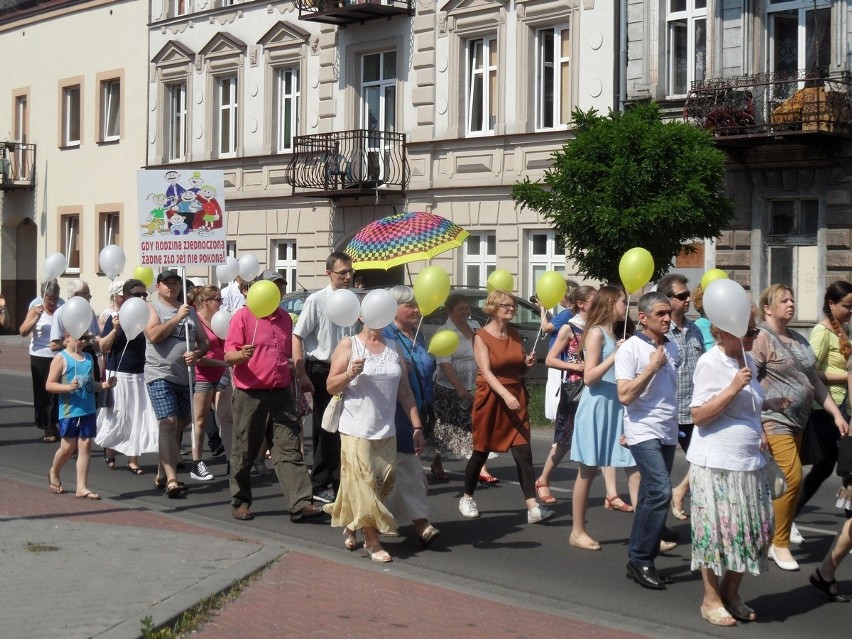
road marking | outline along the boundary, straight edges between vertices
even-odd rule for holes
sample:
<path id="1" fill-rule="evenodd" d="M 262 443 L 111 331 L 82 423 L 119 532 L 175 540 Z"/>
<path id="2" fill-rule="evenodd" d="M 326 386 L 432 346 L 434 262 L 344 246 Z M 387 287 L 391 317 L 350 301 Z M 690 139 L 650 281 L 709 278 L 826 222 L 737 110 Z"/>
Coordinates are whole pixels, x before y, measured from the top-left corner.
<path id="1" fill-rule="evenodd" d="M 2 399 L 4 400 L 0 400 L 0 402 L 10 403 L 15 404 L 27 406 L 33 406 L 33 403 L 19 400 L 7 399 Z"/>

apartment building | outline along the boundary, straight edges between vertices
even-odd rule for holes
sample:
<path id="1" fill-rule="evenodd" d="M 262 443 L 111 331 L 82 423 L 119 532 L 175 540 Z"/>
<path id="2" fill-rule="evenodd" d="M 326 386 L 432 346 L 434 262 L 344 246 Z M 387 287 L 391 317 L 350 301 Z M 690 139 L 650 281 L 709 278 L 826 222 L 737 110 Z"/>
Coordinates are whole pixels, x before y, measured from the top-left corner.
<path id="1" fill-rule="evenodd" d="M 790 283 L 797 296 L 797 321 L 811 324 L 821 316 L 823 287 L 835 280 L 852 280 L 852 144 L 852 112 L 850 75 L 852 28 L 849 3 L 844 0 L 626 0 L 627 42 L 626 80 L 628 101 L 654 99 L 661 103 L 672 118 L 683 118 L 709 131 L 728 159 L 725 189 L 736 202 L 736 219 L 714 244 L 707 243 L 707 261 L 728 271 L 756 297 L 769 283 Z"/>
<path id="2" fill-rule="evenodd" d="M 356 231 L 372 220 L 403 210 L 430 210 L 453 220 L 472 233 L 463 248 L 436 258 L 458 284 L 483 285 L 492 269 L 505 268 L 514 273 L 519 293 L 532 293 L 537 272 L 566 269 L 564 250 L 547 222 L 534 213 L 516 209 L 509 195 L 512 184 L 526 176 L 539 177 L 550 164 L 550 155 L 571 137 L 570 112 L 577 107 L 605 112 L 618 105 L 617 3 L 591 0 L 472 0 L 441 2 L 426 0 L 296 0 L 292 2 L 209 0 L 150 0 L 147 167 L 183 170 L 220 169 L 225 172 L 229 249 L 236 254 L 253 253 L 267 267 L 287 271 L 290 288 L 321 286 L 328 251 L 343 249 Z M 401 266 L 396 271 L 367 273 L 368 286 L 409 281 Z M 412 276 L 425 264 L 411 265 Z"/>
<path id="3" fill-rule="evenodd" d="M 145 164 L 145 113 L 148 105 L 147 4 L 126 0 L 65 1 L 61 0 L 4 0 L 0 5 L 0 49 L 5 53 L 0 85 L 0 219 L 3 228 L 0 246 L 0 284 L 17 326 L 22 321 L 30 300 L 36 296 L 45 256 L 58 251 L 66 255 L 69 267 L 59 283 L 81 276 L 91 284 L 94 306 L 107 303 L 109 280 L 99 272 L 98 257 L 101 248 L 108 244 L 124 245 L 130 267 L 139 260 L 134 245 L 136 171 Z"/>

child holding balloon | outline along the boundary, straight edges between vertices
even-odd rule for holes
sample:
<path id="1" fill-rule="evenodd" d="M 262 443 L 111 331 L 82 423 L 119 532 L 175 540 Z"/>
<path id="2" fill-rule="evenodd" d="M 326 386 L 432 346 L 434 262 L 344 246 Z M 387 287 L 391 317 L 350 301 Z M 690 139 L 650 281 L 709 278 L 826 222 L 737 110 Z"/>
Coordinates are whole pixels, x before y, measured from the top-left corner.
<path id="1" fill-rule="evenodd" d="M 66 348 L 56 355 L 51 365 L 46 385 L 46 391 L 59 395 L 59 420 L 58 425 L 61 441 L 49 472 L 49 486 L 52 493 L 61 494 L 65 491 L 60 480 L 60 470 L 74 453 L 78 453 L 76 492 L 78 498 L 99 500 L 100 496 L 89 489 L 87 483 L 91 441 L 96 432 L 96 419 L 95 392 L 115 387 L 115 378 L 110 378 L 102 383 L 94 379 L 94 359 L 87 353 L 82 352 L 83 343 L 91 336 L 84 333 L 75 339 L 70 333 L 65 333 Z"/>

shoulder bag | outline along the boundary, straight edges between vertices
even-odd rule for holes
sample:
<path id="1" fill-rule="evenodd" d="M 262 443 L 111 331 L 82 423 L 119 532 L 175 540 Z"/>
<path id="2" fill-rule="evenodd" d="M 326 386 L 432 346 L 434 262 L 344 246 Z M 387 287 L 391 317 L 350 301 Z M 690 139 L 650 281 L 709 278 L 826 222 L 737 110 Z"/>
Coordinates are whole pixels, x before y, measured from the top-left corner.
<path id="1" fill-rule="evenodd" d="M 582 391 L 585 385 L 582 377 L 575 381 L 569 381 L 567 371 L 563 371 L 557 414 L 566 415 L 576 413 Z M 576 337 L 577 333 L 569 321 L 568 325 L 572 331 L 573 337 Z M 568 347 L 566 344 L 566 351 Z"/>
<path id="2" fill-rule="evenodd" d="M 325 432 L 334 433 L 338 432 L 339 422 L 343 407 L 343 390 L 333 395 L 329 403 L 323 413 L 321 423 L 321 427 Z M 352 352 L 355 347 L 356 337 L 350 337 L 351 345 L 349 362 L 351 363 L 352 359 Z"/>
<path id="3" fill-rule="evenodd" d="M 841 438 L 838 444 L 838 458 L 836 471 L 838 476 L 844 477 L 848 477 L 852 476 L 852 435 L 848 435 Z"/>
<path id="4" fill-rule="evenodd" d="M 787 483 L 784 473 L 768 450 L 764 450 L 762 453 L 766 462 L 765 471 L 772 499 L 776 499 L 783 495 L 787 489 Z"/>

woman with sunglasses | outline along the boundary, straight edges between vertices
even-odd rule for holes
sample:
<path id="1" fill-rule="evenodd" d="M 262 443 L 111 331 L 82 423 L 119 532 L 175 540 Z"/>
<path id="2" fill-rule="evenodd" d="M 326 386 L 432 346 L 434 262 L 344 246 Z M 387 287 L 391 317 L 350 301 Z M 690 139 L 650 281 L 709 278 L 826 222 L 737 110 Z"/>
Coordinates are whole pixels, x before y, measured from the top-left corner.
<path id="1" fill-rule="evenodd" d="M 465 470 L 464 494 L 459 503 L 459 510 L 465 518 L 479 518 L 479 512 L 473 496 L 483 466 L 490 452 L 512 452 L 527 510 L 527 522 L 532 524 L 541 522 L 554 516 L 554 512 L 536 501 L 535 480 L 530 443 L 530 428 L 527 410 L 528 395 L 523 376 L 535 363 L 535 353 L 525 354 L 518 332 L 509 326 L 518 308 L 516 299 L 509 292 L 494 290 L 487 298 L 483 311 L 491 320 L 474 335 L 473 346 L 475 359 L 478 367 L 472 417 L 473 451 Z"/>
<path id="2" fill-rule="evenodd" d="M 138 457 L 145 453 L 156 453 L 159 449 L 159 426 L 147 393 L 144 378 L 146 340 L 142 332 L 129 341 L 120 323 L 120 310 L 126 301 L 132 298 L 147 300 L 147 291 L 144 283 L 137 279 L 129 279 L 123 285 L 121 294 L 115 296 L 117 314 L 106 318 L 99 345 L 106 358 L 106 379 L 116 377 L 116 386 L 111 390 L 112 400 L 98 411 L 96 444 L 103 447 L 108 458 L 118 452 L 128 457 L 127 469 L 133 474 L 142 475 L 145 471 L 139 466 Z"/>
<path id="3" fill-rule="evenodd" d="M 762 416 L 763 427 L 773 457 L 784 473 L 788 489 L 773 502 L 775 517 L 775 534 L 768 554 L 782 570 L 798 570 L 799 566 L 790 551 L 791 532 L 802 476 L 800 449 L 804 431 L 815 401 L 825 409 L 841 435 L 845 435 L 849 428 L 833 399 L 818 375 L 814 353 L 807 339 L 787 327 L 795 315 L 795 303 L 792 290 L 784 284 L 774 284 L 763 291 L 758 299 L 762 316 L 761 331 L 754 342 L 752 354 L 758 370 L 758 376 L 767 399 L 788 399 L 790 404 L 782 411 L 764 409 Z"/>

